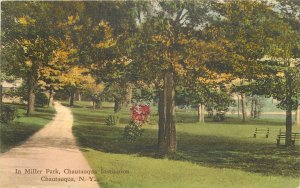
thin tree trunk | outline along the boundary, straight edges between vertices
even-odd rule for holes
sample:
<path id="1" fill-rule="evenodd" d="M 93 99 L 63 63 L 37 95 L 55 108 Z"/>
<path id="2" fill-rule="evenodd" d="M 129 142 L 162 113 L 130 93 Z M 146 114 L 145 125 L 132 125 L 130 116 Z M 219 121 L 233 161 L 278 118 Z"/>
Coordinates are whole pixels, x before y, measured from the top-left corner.
<path id="1" fill-rule="evenodd" d="M 253 119 L 258 118 L 257 104 L 258 102 L 256 98 L 254 101 L 254 115 L 252 116 L 255 118 Z"/>
<path id="2" fill-rule="evenodd" d="M 75 92 L 73 91 L 71 91 L 70 94 L 70 107 L 73 107 L 74 105 Z"/>
<path id="3" fill-rule="evenodd" d="M 121 110 L 121 106 L 120 101 L 119 99 L 115 97 L 114 100 L 114 112 L 117 113 Z"/>
<path id="4" fill-rule="evenodd" d="M 98 100 L 98 98 L 95 102 L 95 107 L 96 109 L 100 109 L 101 107 L 101 100 Z"/>
<path id="5" fill-rule="evenodd" d="M 300 125 L 300 107 L 299 105 L 295 113 L 295 125 Z"/>
<path id="6" fill-rule="evenodd" d="M 254 97 L 252 94 L 251 99 L 251 109 L 250 116 L 253 118 L 255 118 L 254 113 Z"/>
<path id="7" fill-rule="evenodd" d="M 241 97 L 242 111 L 242 121 L 245 122 L 246 122 L 247 115 L 246 106 L 246 97 L 244 93 L 241 93 Z"/>
<path id="8" fill-rule="evenodd" d="M 198 122 L 202 123 L 206 122 L 204 120 L 204 105 L 200 103 L 198 105 Z"/>
<path id="9" fill-rule="evenodd" d="M 2 115 L 2 110 L 3 106 L 2 108 L 3 102 L 2 97 L 3 97 L 2 93 L 3 91 L 3 87 L 4 86 L 0 85 L 0 115 Z"/>
<path id="10" fill-rule="evenodd" d="M 78 101 L 79 101 L 83 100 L 81 98 L 81 93 L 79 91 L 78 96 Z"/>
<path id="11" fill-rule="evenodd" d="M 49 91 L 48 107 L 52 107 L 53 105 L 53 92 L 51 88 Z"/>
<path id="12" fill-rule="evenodd" d="M 288 72 L 286 70 L 285 74 L 286 78 L 286 101 L 287 105 L 286 114 L 286 136 L 285 145 L 287 146 L 289 146 L 293 143 L 291 143 L 292 125 L 292 94 L 291 92 L 292 88 L 291 83 L 292 81 L 290 76 Z"/>
<path id="13" fill-rule="evenodd" d="M 240 117 L 240 100 L 239 95 L 237 95 L 238 101 L 237 99 L 238 107 L 238 117 Z"/>
<path id="14" fill-rule="evenodd" d="M 201 106 L 201 113 L 202 119 L 201 117 L 202 121 L 201 123 L 205 123 L 205 106 L 203 103 Z"/>
<path id="15" fill-rule="evenodd" d="M 201 113 L 201 103 L 198 104 L 197 112 L 198 118 L 198 122 L 201 122 L 201 116 L 202 118 Z"/>
<path id="16" fill-rule="evenodd" d="M 129 82 L 126 86 L 126 90 L 125 101 L 125 105 L 126 107 L 131 106 L 132 94 L 132 84 L 130 83 Z"/>

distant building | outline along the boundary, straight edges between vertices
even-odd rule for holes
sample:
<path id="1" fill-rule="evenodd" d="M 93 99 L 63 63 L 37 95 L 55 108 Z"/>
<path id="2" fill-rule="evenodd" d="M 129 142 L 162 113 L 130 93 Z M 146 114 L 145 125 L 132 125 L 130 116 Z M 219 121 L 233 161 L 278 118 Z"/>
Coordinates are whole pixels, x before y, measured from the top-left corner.
<path id="1" fill-rule="evenodd" d="M 14 90 L 18 88 L 22 85 L 23 81 L 22 79 L 17 79 L 13 81 L 2 81 L 0 84 L 1 86 L 2 84 L 2 93 L 3 91 L 2 101 L 5 103 L 21 103 L 22 101 L 23 100 L 19 97 L 12 97 L 5 94 L 6 93 L 12 90 Z"/>

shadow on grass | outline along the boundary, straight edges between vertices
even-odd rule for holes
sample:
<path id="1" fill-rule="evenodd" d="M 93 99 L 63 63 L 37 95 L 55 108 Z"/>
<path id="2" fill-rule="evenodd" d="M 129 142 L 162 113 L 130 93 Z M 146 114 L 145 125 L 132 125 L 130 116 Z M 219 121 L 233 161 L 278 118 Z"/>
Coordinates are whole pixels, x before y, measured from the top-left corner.
<path id="1" fill-rule="evenodd" d="M 187 161 L 205 166 L 219 168 L 225 168 L 240 169 L 245 171 L 261 173 L 267 175 L 277 175 L 299 177 L 300 175 L 299 148 L 294 148 L 276 147 L 274 139 L 274 144 L 262 143 L 258 143 L 221 136 L 205 135 L 200 135 L 178 132 L 178 153 L 170 158 L 174 160 Z M 142 137 L 138 138 L 137 142 L 131 143 L 123 139 L 123 127 L 108 127 L 102 124 L 95 125 L 95 122 L 100 122 L 104 119 L 98 117 L 83 115 L 78 113 L 75 115 L 76 119 L 73 129 L 80 145 L 84 148 L 86 147 L 105 152 L 113 153 L 130 154 L 158 158 L 157 151 L 157 130 L 145 129 Z"/>
<path id="2" fill-rule="evenodd" d="M 174 159 L 191 161 L 205 166 L 223 168 L 231 168 L 245 170 L 245 171 L 262 173 L 266 175 L 278 175 L 299 177 L 300 175 L 299 148 L 276 147 L 275 142 L 272 145 L 268 144 L 243 141 L 233 138 L 202 135 L 196 135 L 183 133 L 179 133 L 178 138 L 178 153 Z"/>
<path id="3" fill-rule="evenodd" d="M 94 110 L 108 109 L 112 109 L 113 111 L 113 107 L 103 106 L 102 106 L 99 108 L 94 109 L 94 107 L 92 106 L 87 106 L 86 108 Z"/>
<path id="4" fill-rule="evenodd" d="M 246 139 L 222 136 L 205 135 L 177 131 L 178 145 L 177 154 L 168 157 L 174 160 L 187 161 L 204 166 L 219 168 L 226 168 L 239 169 L 245 171 L 259 173 L 266 175 L 276 175 L 296 177 L 300 176 L 299 146 L 290 148 L 276 146 L 275 142 L 260 142 L 247 137 Z M 73 127 L 73 131 L 77 138 L 77 140 L 82 147 L 84 152 L 88 151 L 83 148 L 90 148 L 104 152 L 125 154 L 129 154 L 154 158 L 160 157 L 157 153 L 157 129 L 145 129 L 142 137 L 138 138 L 137 142 L 131 143 L 123 139 L 123 132 L 124 128 L 120 126 L 110 127 L 105 126 L 105 118 L 112 113 L 111 107 L 100 110 L 93 110 L 89 108 L 84 109 L 80 108 L 73 108 L 75 126 Z M 177 112 L 177 122 L 189 123 L 193 123 L 197 122 L 197 116 L 192 113 L 187 113 Z M 236 118 L 229 117 L 223 122 L 215 122 L 210 118 L 206 118 L 206 122 L 217 125 L 219 124 L 242 125 L 241 121 Z M 283 122 L 266 120 L 250 120 L 246 124 L 261 125 L 267 125 L 278 126 L 283 125 Z M 121 123 L 127 123 L 129 119 L 128 113 L 121 112 Z M 157 115 L 152 114 L 151 118 L 151 122 L 157 122 Z M 179 125 L 184 127 L 186 125 Z M 249 134 L 252 136 L 252 132 Z"/>
<path id="5" fill-rule="evenodd" d="M 54 108 L 36 108 L 36 111 L 31 114 L 30 116 L 26 116 L 25 113 L 26 106 L 22 105 L 16 105 L 20 111 L 21 115 L 22 113 L 24 115 L 19 118 L 15 119 L 11 124 L 5 124 L 1 123 L 0 130 L 0 153 L 3 153 L 7 151 L 11 148 L 16 146 L 20 144 L 27 139 L 36 132 L 53 119 L 54 114 L 56 113 Z"/>
<path id="6" fill-rule="evenodd" d="M 56 114 L 56 112 L 54 108 L 50 107 L 51 108 L 46 107 L 44 108 L 36 108 L 35 111 L 37 112 L 41 112 L 51 114 Z"/>

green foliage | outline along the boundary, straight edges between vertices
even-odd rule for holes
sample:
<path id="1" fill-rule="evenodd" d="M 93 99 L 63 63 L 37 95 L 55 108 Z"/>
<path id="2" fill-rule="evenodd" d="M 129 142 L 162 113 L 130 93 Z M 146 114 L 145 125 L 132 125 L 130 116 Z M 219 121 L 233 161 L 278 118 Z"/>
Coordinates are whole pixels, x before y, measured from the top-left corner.
<path id="1" fill-rule="evenodd" d="M 155 97 L 156 93 L 155 89 L 148 86 L 149 87 L 141 87 L 140 89 L 136 89 L 133 91 L 133 95 L 132 99 L 133 103 L 137 104 L 138 103 L 143 103 L 143 102 L 147 103 L 151 103 L 151 102 Z"/>
<path id="2" fill-rule="evenodd" d="M 214 117 L 213 118 L 214 121 L 219 122 L 226 120 L 225 119 L 225 112 L 221 111 L 218 111 Z"/>
<path id="3" fill-rule="evenodd" d="M 7 95 L 11 97 L 21 97 L 23 101 L 28 101 L 28 89 L 27 85 L 23 84 L 22 83 L 21 87 L 17 88 L 18 89 L 8 91 L 6 94 Z M 39 89 L 37 89 L 35 93 L 35 105 L 39 107 L 43 107 L 48 104 L 48 98 L 46 94 L 42 91 Z"/>
<path id="4" fill-rule="evenodd" d="M 236 90 L 240 89 L 246 92 L 258 95 L 262 95 L 268 97 L 272 97 L 280 102 L 277 105 L 277 107 L 283 110 L 287 110 L 289 108 L 296 110 L 299 104 L 300 94 L 300 69 L 296 67 L 285 67 L 278 62 L 271 64 L 268 62 L 263 62 L 268 64 L 268 68 L 266 68 L 265 73 L 267 76 L 261 78 L 255 81 L 251 82 L 246 86 L 238 87 L 240 88 L 233 88 Z M 290 96 L 290 98 L 286 97 Z"/>
<path id="5" fill-rule="evenodd" d="M 262 111 L 263 108 L 265 104 L 264 100 L 266 99 L 265 97 L 257 95 L 254 95 L 250 98 L 248 98 L 248 104 L 252 105 L 251 106 L 251 117 L 255 119 L 256 118 L 260 118 Z"/>
<path id="6" fill-rule="evenodd" d="M 119 117 L 116 115 L 109 115 L 105 120 L 105 124 L 108 126 L 113 126 L 118 125 L 119 121 Z"/>
<path id="7" fill-rule="evenodd" d="M 225 119 L 225 113 L 229 111 L 229 106 L 233 105 L 234 104 L 234 100 L 230 97 L 232 96 L 226 92 L 213 92 L 209 95 L 210 97 L 206 102 L 207 111 L 210 113 L 208 114 L 212 116 L 211 112 L 216 111 L 216 113 L 214 117 L 213 115 L 213 120 L 216 121 L 224 121 Z"/>
<path id="8" fill-rule="evenodd" d="M 18 113 L 18 109 L 14 106 L 8 105 L 4 105 L 2 106 L 1 115 L 1 122 L 9 124 L 12 123 L 15 118 L 19 117 Z"/>
<path id="9" fill-rule="evenodd" d="M 176 114 L 182 116 L 185 123 L 177 123 L 178 151 L 174 160 L 158 159 L 156 153 L 157 143 L 157 125 L 150 125 L 144 128 L 143 136 L 138 138 L 134 143 L 129 144 L 122 139 L 123 127 L 126 123 L 126 120 L 118 126 L 112 127 L 108 127 L 103 124 L 99 126 L 98 120 L 103 119 L 109 113 L 113 111 L 112 107 L 107 107 L 95 112 L 94 110 L 87 108 L 72 108 L 75 120 L 73 131 L 78 140 L 81 147 L 86 148 L 88 152 L 83 152 L 93 170 L 110 169 L 114 168 L 118 166 L 120 170 L 130 170 L 129 174 L 118 175 L 114 174 L 98 173 L 97 178 L 105 181 L 99 181 L 100 185 L 106 187 L 147 187 L 203 187 L 203 182 L 210 187 L 235 187 L 238 181 L 240 187 L 246 187 L 251 184 L 253 188 L 272 187 L 275 183 L 279 187 L 297 187 L 299 174 L 299 152 L 297 148 L 280 148 L 276 147 L 276 133 L 271 135 L 269 139 L 262 138 L 256 139 L 251 138 L 256 126 L 260 126 L 264 128 L 284 129 L 284 122 L 283 117 L 280 121 L 272 119 L 270 120 L 249 120 L 249 124 L 242 124 L 238 118 L 227 118 L 224 123 L 207 122 L 207 126 L 196 126 L 196 114 L 193 112 Z M 120 115 L 123 118 L 129 118 L 129 112 L 122 111 Z M 84 106 L 90 106 L 90 103 L 84 102 L 79 103 Z M 191 175 L 191 168 L 197 174 Z M 295 127 L 298 133 L 300 129 Z M 215 177 L 222 177 L 221 179 Z"/>
<path id="10" fill-rule="evenodd" d="M 26 110 L 26 105 L 18 105 L 14 104 L 13 106 L 18 109 L 18 114 L 19 118 L 15 119 L 13 123 L 9 126 L 7 126 L 3 123 L 0 123 L 0 153 L 1 153 L 5 152 L 11 148 L 16 146 L 23 142 L 40 129 L 50 121 L 51 121 L 55 113 L 55 109 L 53 108 L 37 108 L 37 112 L 36 110 L 31 116 L 26 116 L 25 114 Z"/>
<path id="11" fill-rule="evenodd" d="M 124 138 L 129 141 L 131 142 L 135 142 L 137 138 L 141 136 L 143 132 L 142 128 L 142 124 L 135 121 L 131 120 L 128 125 L 125 126 L 124 131 Z"/>
<path id="12" fill-rule="evenodd" d="M 38 92 L 37 94 L 36 92 L 35 99 L 35 105 L 41 107 L 43 107 L 48 104 L 48 98 L 46 94 L 42 92 Z"/>

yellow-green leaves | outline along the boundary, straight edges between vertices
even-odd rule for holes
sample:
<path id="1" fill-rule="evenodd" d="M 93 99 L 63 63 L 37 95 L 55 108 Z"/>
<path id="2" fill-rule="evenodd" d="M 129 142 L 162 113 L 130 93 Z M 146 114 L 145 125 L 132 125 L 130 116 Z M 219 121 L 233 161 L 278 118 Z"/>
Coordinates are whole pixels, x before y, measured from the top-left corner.
<path id="1" fill-rule="evenodd" d="M 23 26 L 31 25 L 35 24 L 36 20 L 31 18 L 28 16 L 23 16 L 18 18 L 17 17 L 16 22 Z"/>
<path id="2" fill-rule="evenodd" d="M 97 27 L 94 28 L 95 31 L 102 30 L 104 34 L 103 35 L 103 40 L 102 40 L 96 44 L 95 43 L 95 47 L 100 48 L 109 48 L 116 45 L 116 39 L 114 39 L 112 33 L 112 29 L 108 22 L 102 20 Z"/>

